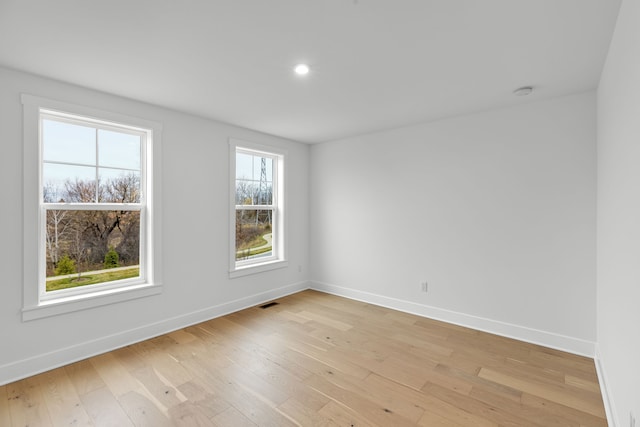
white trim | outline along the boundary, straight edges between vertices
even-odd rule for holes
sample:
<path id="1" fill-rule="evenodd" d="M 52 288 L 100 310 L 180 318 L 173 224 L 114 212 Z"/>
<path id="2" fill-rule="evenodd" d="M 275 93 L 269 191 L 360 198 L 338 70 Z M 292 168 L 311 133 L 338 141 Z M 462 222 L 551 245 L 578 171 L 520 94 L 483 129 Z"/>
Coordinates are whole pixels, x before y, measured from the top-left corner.
<path id="1" fill-rule="evenodd" d="M 115 334 L 84 342 L 19 361 L 0 366 L 0 386 L 52 369 L 132 344 L 218 317 L 308 289 L 308 282 L 299 282 L 235 300 L 222 304 L 155 322 Z"/>
<path id="2" fill-rule="evenodd" d="M 244 266 L 239 266 L 233 271 L 229 271 L 229 277 L 233 278 L 245 276 L 273 270 L 288 267 L 288 261 L 278 260 L 257 264 L 251 264 Z"/>
<path id="3" fill-rule="evenodd" d="M 130 286 L 85 293 L 64 298 L 58 298 L 50 300 L 43 300 L 39 305 L 23 308 L 22 313 L 23 322 L 62 314 L 116 303 L 159 294 L 162 292 L 162 286 L 158 284 L 154 285 L 142 284 Z"/>
<path id="4" fill-rule="evenodd" d="M 601 357 L 598 345 L 596 343 L 594 360 L 598 378 L 604 406 L 607 420 L 609 427 L 614 427 L 621 426 L 617 418 L 617 414 L 612 396 L 607 385 L 608 383 Z"/>
<path id="5" fill-rule="evenodd" d="M 596 353 L 595 362 L 608 421 L 611 427 L 616 427 L 614 406 L 606 387 L 605 375 L 594 343 L 541 331 L 536 331 L 541 338 L 557 337 L 547 340 L 532 340 L 531 329 L 422 305 L 318 282 L 309 282 L 303 281 L 268 291 L 146 325 L 116 334 L 85 342 L 23 360 L 0 366 L 0 386 L 18 380 L 90 357 L 211 319 L 218 317 L 308 289 L 312 289 L 417 315 L 492 333 L 589 357 L 589 352 L 580 350 L 588 350 L 591 345 Z M 510 327 L 511 334 L 500 333 L 506 326 Z M 560 336 L 563 346 L 552 345 L 557 340 Z M 492 329 L 482 327 L 493 324 L 497 326 Z M 468 322 L 459 322 L 463 318 L 468 318 Z M 476 321 L 481 320 L 485 322 L 480 324 Z"/>
<path id="6" fill-rule="evenodd" d="M 21 95 L 22 104 L 30 106 L 37 109 L 42 108 L 46 110 L 51 110 L 62 113 L 72 111 L 71 116 L 81 116 L 96 120 L 102 123 L 111 121 L 117 124 L 118 127 L 127 127 L 128 124 L 133 129 L 147 129 L 162 130 L 162 125 L 158 122 L 152 121 L 132 116 L 99 109 L 82 105 L 26 94 Z"/>
<path id="7" fill-rule="evenodd" d="M 466 314 L 380 295 L 325 283 L 312 281 L 311 289 L 377 305 L 421 316 L 502 336 L 575 354 L 592 358 L 594 354 L 595 343 L 590 341 L 508 323 Z"/>
<path id="8" fill-rule="evenodd" d="M 160 261 L 162 257 L 161 176 L 158 166 L 161 162 L 162 125 L 156 122 L 116 113 L 26 94 L 22 94 L 23 114 L 23 299 L 22 321 L 27 321 L 141 297 L 155 295 L 162 291 L 162 270 Z M 97 287 L 76 296 L 60 293 L 61 298 L 44 297 L 44 280 L 39 280 L 43 270 L 44 250 L 41 224 L 45 221 L 41 190 L 40 120 L 42 111 L 47 116 L 63 116 L 67 121 L 81 117 L 87 121 L 137 132 L 144 130 L 142 156 L 147 173 L 141 173 L 141 183 L 145 206 L 136 204 L 127 205 L 127 210 L 141 210 L 140 280 L 126 280 L 119 282 L 121 289 L 111 289 L 113 285 Z M 81 204 L 77 207 L 81 209 L 90 208 Z M 72 208 L 70 203 L 62 209 Z M 151 177 L 152 186 L 146 177 Z M 103 207 L 94 206 L 98 211 Z"/>

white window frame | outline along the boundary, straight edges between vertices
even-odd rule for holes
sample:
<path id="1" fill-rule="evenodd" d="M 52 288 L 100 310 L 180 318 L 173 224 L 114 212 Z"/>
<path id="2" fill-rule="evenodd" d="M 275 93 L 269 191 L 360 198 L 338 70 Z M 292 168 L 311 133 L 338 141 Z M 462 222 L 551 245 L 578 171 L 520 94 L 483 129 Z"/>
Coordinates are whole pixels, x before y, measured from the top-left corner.
<path id="1" fill-rule="evenodd" d="M 280 268 L 288 267 L 287 254 L 287 225 L 285 205 L 286 201 L 286 167 L 285 163 L 287 151 L 279 148 L 263 145 L 241 140 L 230 138 L 229 142 L 230 150 L 230 166 L 229 215 L 230 221 L 229 244 L 229 277 L 233 278 Z M 258 156 L 263 156 L 273 159 L 273 204 L 266 206 L 272 209 L 272 239 L 273 249 L 270 257 L 247 260 L 236 260 L 236 238 L 235 233 L 236 209 L 260 209 L 266 207 L 261 205 L 236 205 L 236 153 L 243 153 Z"/>
<path id="2" fill-rule="evenodd" d="M 22 98 L 23 107 L 24 169 L 23 236 L 24 240 L 23 269 L 24 274 L 22 319 L 26 321 L 157 294 L 162 291 L 160 262 L 155 261 L 161 259 L 160 176 L 154 165 L 160 164 L 162 126 L 154 122 L 92 108 L 24 94 Z M 44 119 L 49 119 L 138 135 L 142 136 L 141 159 L 141 182 L 143 198 L 140 203 L 119 204 L 95 203 L 43 203 L 41 123 Z M 46 292 L 46 259 L 45 240 L 46 212 L 51 209 L 70 210 L 122 210 L 140 211 L 140 275 L 136 278 L 85 286 L 62 290 Z"/>

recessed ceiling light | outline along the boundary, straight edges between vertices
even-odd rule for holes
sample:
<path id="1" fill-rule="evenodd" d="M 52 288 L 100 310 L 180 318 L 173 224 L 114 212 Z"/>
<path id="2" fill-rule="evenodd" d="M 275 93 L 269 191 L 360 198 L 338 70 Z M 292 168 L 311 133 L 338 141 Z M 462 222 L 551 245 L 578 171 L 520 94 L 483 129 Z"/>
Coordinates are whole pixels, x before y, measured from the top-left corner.
<path id="1" fill-rule="evenodd" d="M 297 75 L 305 75 L 309 73 L 310 69 L 308 65 L 306 64 L 299 64 L 295 66 L 294 70 Z"/>
<path id="2" fill-rule="evenodd" d="M 525 96 L 531 94 L 533 91 L 533 87 L 529 86 L 524 86 L 526 87 L 521 87 L 513 91 L 514 95 L 519 96 Z"/>

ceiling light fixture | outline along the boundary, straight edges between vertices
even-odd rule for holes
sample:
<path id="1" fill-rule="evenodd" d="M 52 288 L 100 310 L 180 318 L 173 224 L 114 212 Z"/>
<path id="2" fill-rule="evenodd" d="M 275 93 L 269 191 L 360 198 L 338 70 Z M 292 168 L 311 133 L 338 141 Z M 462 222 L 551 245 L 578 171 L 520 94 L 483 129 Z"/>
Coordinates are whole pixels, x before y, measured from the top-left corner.
<path id="1" fill-rule="evenodd" d="M 295 66 L 294 70 L 296 74 L 301 76 L 309 74 L 310 68 L 307 64 L 299 64 Z"/>
<path id="2" fill-rule="evenodd" d="M 513 91 L 514 95 L 519 96 L 526 96 L 532 93 L 533 91 L 533 87 L 529 86 L 524 86 L 526 87 L 521 87 Z"/>

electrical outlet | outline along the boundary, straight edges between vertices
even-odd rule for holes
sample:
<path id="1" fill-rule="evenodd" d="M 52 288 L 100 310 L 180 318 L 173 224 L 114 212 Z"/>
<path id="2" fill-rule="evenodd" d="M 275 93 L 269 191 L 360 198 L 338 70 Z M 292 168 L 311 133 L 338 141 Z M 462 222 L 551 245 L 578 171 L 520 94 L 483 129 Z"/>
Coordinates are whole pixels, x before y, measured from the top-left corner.
<path id="1" fill-rule="evenodd" d="M 422 283 L 421 281 L 421 288 L 422 292 L 428 292 L 428 283 L 427 281 L 423 281 Z"/>
<path id="2" fill-rule="evenodd" d="M 630 412 L 630 427 L 635 427 L 636 425 L 636 420 L 632 412 Z"/>

